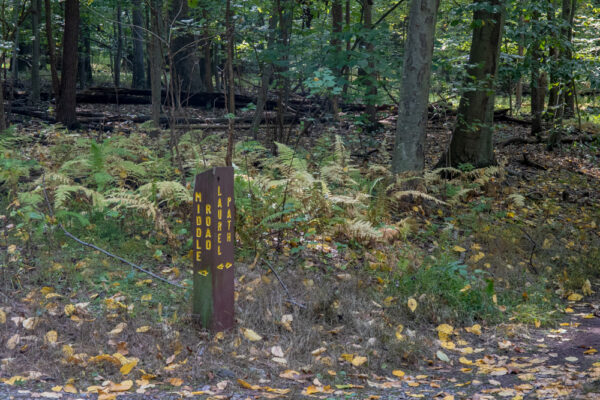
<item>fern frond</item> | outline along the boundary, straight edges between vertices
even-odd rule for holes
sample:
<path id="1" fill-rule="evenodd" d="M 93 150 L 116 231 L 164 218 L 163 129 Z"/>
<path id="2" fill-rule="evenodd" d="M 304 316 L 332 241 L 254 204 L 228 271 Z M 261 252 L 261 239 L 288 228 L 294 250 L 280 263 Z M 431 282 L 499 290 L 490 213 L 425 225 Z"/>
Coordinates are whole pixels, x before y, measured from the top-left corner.
<path id="1" fill-rule="evenodd" d="M 393 193 L 392 196 L 395 199 L 399 200 L 408 197 L 420 198 L 424 200 L 428 200 L 438 204 L 445 205 L 449 204 L 435 197 L 425 193 L 419 191 L 413 190 L 404 190 L 406 191 L 401 191 Z"/>
<path id="2" fill-rule="evenodd" d="M 525 198 L 524 196 L 520 194 L 515 193 L 508 196 L 508 200 L 517 207 L 519 207 L 520 208 L 525 207 Z"/>
<path id="3" fill-rule="evenodd" d="M 57 172 L 48 172 L 43 176 L 41 176 L 34 181 L 34 186 L 41 186 L 45 182 L 46 188 L 53 188 L 59 185 L 69 185 L 73 182 L 71 178 L 64 174 Z"/>
<path id="4" fill-rule="evenodd" d="M 475 190 L 476 189 L 470 188 L 463 188 L 453 195 L 451 200 L 450 201 L 451 204 L 456 204 L 461 201 L 464 197 L 466 195 L 471 192 Z"/>
<path id="5" fill-rule="evenodd" d="M 151 199 L 155 196 L 158 205 L 165 203 L 171 206 L 184 203 L 190 203 L 192 200 L 192 195 L 188 189 L 179 183 L 174 181 L 162 181 L 160 182 L 155 182 L 146 184 L 138 188 L 138 192 L 147 199 Z"/>
<path id="6" fill-rule="evenodd" d="M 54 205 L 55 209 L 67 209 L 66 205 L 68 201 L 72 200 L 74 195 L 81 194 L 85 197 L 88 202 L 91 202 L 92 206 L 96 208 L 103 208 L 106 204 L 106 198 L 100 193 L 92 189 L 79 185 L 60 185 L 56 187 L 54 194 Z"/>
<path id="7" fill-rule="evenodd" d="M 295 150 L 284 144 L 275 141 L 277 148 L 278 154 L 274 161 L 273 166 L 279 169 L 283 175 L 287 176 L 291 176 L 295 173 L 300 172 L 307 172 L 307 164 L 306 160 L 300 157 Z"/>
<path id="8" fill-rule="evenodd" d="M 379 230 L 375 229 L 372 224 L 368 221 L 357 218 L 346 222 L 341 229 L 341 233 L 345 234 L 348 238 L 355 239 L 361 241 L 368 241 L 375 240 L 381 238 L 382 234 Z"/>

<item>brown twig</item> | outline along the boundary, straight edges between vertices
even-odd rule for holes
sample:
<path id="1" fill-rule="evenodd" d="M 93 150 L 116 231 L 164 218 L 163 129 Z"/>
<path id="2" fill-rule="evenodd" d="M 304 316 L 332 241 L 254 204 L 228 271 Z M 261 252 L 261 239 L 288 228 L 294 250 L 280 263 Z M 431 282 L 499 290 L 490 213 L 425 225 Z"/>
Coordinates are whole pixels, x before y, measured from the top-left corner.
<path id="1" fill-rule="evenodd" d="M 307 307 L 303 304 L 296 302 L 291 295 L 287 287 L 273 267 L 268 261 L 261 257 L 261 261 L 266 264 L 273 273 L 281 285 L 288 296 L 287 301 L 301 308 L 305 308 Z"/>
<path id="2" fill-rule="evenodd" d="M 166 279 L 127 260 L 119 256 L 113 254 L 91 243 L 86 242 L 78 238 L 65 229 L 61 223 L 58 223 L 58 227 L 63 231 L 65 235 L 69 237 L 75 241 L 85 246 L 101 252 L 102 253 L 108 256 L 116 259 L 126 264 L 139 271 L 149 275 L 161 281 L 166 283 L 180 288 L 184 288 L 184 286 Z M 45 185 L 45 174 L 43 174 L 42 179 L 42 188 L 44 193 L 46 204 L 50 215 L 54 220 L 54 213 L 50 202 L 48 196 Z"/>

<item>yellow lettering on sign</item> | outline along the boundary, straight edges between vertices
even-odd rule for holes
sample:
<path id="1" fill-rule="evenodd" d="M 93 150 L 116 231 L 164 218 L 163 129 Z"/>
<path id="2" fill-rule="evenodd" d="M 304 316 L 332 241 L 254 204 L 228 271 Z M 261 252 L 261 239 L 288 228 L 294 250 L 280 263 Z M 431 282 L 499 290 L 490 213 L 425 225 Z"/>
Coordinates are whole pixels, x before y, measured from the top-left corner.
<path id="1" fill-rule="evenodd" d="M 212 237 L 210 229 L 208 229 L 206 230 L 206 234 L 205 236 L 207 239 Z"/>
<path id="2" fill-rule="evenodd" d="M 221 251 L 221 247 L 222 246 L 218 245 L 217 250 L 217 255 L 222 255 Z"/>
<path id="3" fill-rule="evenodd" d="M 225 268 L 228 269 L 232 267 L 232 263 L 228 262 L 225 264 Z"/>
<path id="4" fill-rule="evenodd" d="M 199 269 L 198 274 L 204 276 L 205 278 L 208 274 L 208 271 L 206 270 L 200 270 Z"/>
<path id="5" fill-rule="evenodd" d="M 196 261 L 200 262 L 201 260 L 201 253 L 200 251 L 196 251 Z"/>
<path id="6" fill-rule="evenodd" d="M 221 187 L 222 186 L 218 185 L 218 189 L 217 193 L 218 191 L 218 196 L 221 196 L 222 195 L 221 191 Z"/>
<path id="7" fill-rule="evenodd" d="M 227 211 L 227 218 L 230 219 L 232 218 L 231 211 L 229 208 Z"/>
<path id="8" fill-rule="evenodd" d="M 200 250 L 202 249 L 200 240 L 198 239 L 196 239 L 196 244 L 195 248 L 196 250 Z"/>
<path id="9" fill-rule="evenodd" d="M 222 209 L 219 208 L 218 211 L 218 219 L 222 219 Z"/>
<path id="10" fill-rule="evenodd" d="M 205 245 L 205 249 L 207 250 L 211 250 L 212 244 L 211 240 L 206 240 Z"/>
<path id="11" fill-rule="evenodd" d="M 202 197 L 201 192 L 195 192 L 195 194 L 194 201 L 199 202 L 201 202 L 202 201 Z"/>
<path id="12" fill-rule="evenodd" d="M 228 232 L 227 235 L 227 242 L 231 242 L 231 232 Z"/>
<path id="13" fill-rule="evenodd" d="M 222 223 L 220 220 L 217 224 L 217 230 L 218 232 L 222 231 Z"/>
<path id="14" fill-rule="evenodd" d="M 224 269 L 224 264 L 222 263 L 218 265 L 217 268 L 217 269 L 222 270 Z"/>
<path id="15" fill-rule="evenodd" d="M 218 207 L 221 208 L 222 206 L 222 201 L 220 197 L 218 199 Z"/>
<path id="16" fill-rule="evenodd" d="M 231 230 L 231 220 L 229 220 L 227 221 L 228 225 L 228 230 Z"/>
<path id="17" fill-rule="evenodd" d="M 199 214 L 201 212 L 200 209 L 200 205 L 201 204 L 197 203 L 197 213 Z"/>
<path id="18" fill-rule="evenodd" d="M 202 224 L 202 217 L 198 215 L 197 217 L 196 215 L 196 225 L 201 226 Z"/>
<path id="19" fill-rule="evenodd" d="M 206 216 L 205 219 L 205 223 L 207 227 L 211 225 L 211 218 L 210 216 Z"/>
<path id="20" fill-rule="evenodd" d="M 202 231 L 200 227 L 197 227 L 196 230 L 196 237 L 198 238 L 202 237 Z"/>
<path id="21" fill-rule="evenodd" d="M 219 243 L 220 245 L 221 241 L 221 233 L 218 233 L 217 236 L 217 243 Z"/>
<path id="22" fill-rule="evenodd" d="M 207 214 L 211 214 L 211 206 L 210 204 L 206 204 L 205 209 L 205 213 Z"/>
<path id="23" fill-rule="evenodd" d="M 230 206 L 232 199 L 233 198 L 229 197 L 227 199 L 227 207 L 231 207 Z"/>

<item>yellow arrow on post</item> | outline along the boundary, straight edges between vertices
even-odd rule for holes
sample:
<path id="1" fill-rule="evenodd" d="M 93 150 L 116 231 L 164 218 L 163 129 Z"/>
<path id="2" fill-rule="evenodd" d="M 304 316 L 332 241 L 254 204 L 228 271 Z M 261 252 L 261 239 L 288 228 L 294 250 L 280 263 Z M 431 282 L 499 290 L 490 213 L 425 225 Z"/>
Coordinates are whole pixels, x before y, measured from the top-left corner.
<path id="1" fill-rule="evenodd" d="M 198 273 L 199 274 L 206 277 L 208 275 L 208 271 L 206 270 L 199 270 Z"/>

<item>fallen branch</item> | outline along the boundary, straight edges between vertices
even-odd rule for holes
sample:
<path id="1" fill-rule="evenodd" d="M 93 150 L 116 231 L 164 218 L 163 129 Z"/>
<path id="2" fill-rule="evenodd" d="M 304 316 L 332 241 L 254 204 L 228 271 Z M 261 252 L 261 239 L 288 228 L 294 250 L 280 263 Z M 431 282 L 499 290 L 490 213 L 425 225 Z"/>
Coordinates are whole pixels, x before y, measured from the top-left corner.
<path id="1" fill-rule="evenodd" d="M 119 256 L 113 254 L 93 244 L 84 241 L 78 238 L 65 229 L 61 223 L 58 223 L 58 227 L 63 231 L 65 235 L 69 237 L 75 241 L 85 246 L 101 252 L 102 253 L 108 256 L 116 259 L 132 267 L 161 281 L 166 283 L 180 288 L 184 288 L 184 286 L 166 279 L 127 260 Z M 42 177 L 42 188 L 44 193 L 46 204 L 50 215 L 54 220 L 54 213 L 50 202 L 48 196 L 45 185 L 45 173 Z"/>
<path id="2" fill-rule="evenodd" d="M 261 261 L 265 263 L 273 273 L 274 274 L 286 293 L 287 293 L 288 297 L 287 301 L 301 308 L 305 308 L 307 307 L 303 304 L 296 302 L 291 295 L 287 287 L 281 279 L 278 274 L 273 267 L 268 261 L 261 257 Z"/>

